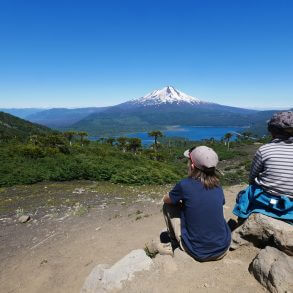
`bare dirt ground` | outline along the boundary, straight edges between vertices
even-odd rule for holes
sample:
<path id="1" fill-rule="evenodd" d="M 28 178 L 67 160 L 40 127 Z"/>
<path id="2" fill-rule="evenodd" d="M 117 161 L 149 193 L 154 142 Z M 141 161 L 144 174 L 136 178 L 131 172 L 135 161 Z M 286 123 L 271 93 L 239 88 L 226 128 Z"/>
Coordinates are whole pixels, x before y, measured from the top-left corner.
<path id="1" fill-rule="evenodd" d="M 170 190 L 171 186 L 154 187 L 150 186 L 133 187 L 85 181 L 58 183 L 43 183 L 34 185 L 0 189 L 0 292 L 51 292 L 79 292 L 87 276 L 96 265 L 106 263 L 111 265 L 135 248 L 143 248 L 148 241 L 157 236 L 165 228 L 161 210 L 161 197 Z M 248 272 L 248 266 L 258 250 L 254 248 L 244 248 L 231 252 L 223 259 L 216 262 L 200 263 L 176 256 L 176 262 L 169 256 L 158 256 L 155 261 L 161 264 L 161 269 L 138 273 L 134 281 L 125 284 L 122 292 L 251 292 L 256 293 L 265 291 Z M 225 189 L 226 203 L 224 211 L 227 219 L 231 217 L 236 194 L 244 186 L 232 186 Z M 22 214 L 31 214 L 31 220 L 25 223 L 18 223 L 18 217 Z"/>

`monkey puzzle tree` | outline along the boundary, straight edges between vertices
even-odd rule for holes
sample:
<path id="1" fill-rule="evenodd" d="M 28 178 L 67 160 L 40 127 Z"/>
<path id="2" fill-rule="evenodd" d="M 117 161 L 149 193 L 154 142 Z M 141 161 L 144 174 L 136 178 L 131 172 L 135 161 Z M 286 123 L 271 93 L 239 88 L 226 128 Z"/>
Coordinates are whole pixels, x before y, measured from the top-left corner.
<path id="1" fill-rule="evenodd" d="M 128 141 L 128 148 L 135 153 L 136 153 L 137 149 L 141 147 L 142 146 L 141 141 L 141 139 L 137 138 L 129 138 Z"/>
<path id="2" fill-rule="evenodd" d="M 74 131 L 67 131 L 63 133 L 66 138 L 67 138 L 71 147 L 72 144 L 72 140 L 76 134 L 76 132 Z"/>
<path id="3" fill-rule="evenodd" d="M 126 150 L 128 139 L 129 138 L 123 137 L 119 137 L 118 139 L 117 137 L 118 146 L 121 150 L 122 149 L 123 152 L 127 151 Z"/>
<path id="4" fill-rule="evenodd" d="M 227 143 L 228 151 L 230 148 L 230 139 L 232 138 L 233 134 L 229 133 L 226 133 L 224 137 L 224 138 Z"/>
<path id="5" fill-rule="evenodd" d="M 158 130 L 155 130 L 148 133 L 148 134 L 150 137 L 154 137 L 155 143 L 155 147 L 157 150 L 157 141 L 158 137 L 163 137 L 163 133 L 162 132 Z"/>
<path id="6" fill-rule="evenodd" d="M 79 132 L 77 134 L 80 138 L 81 145 L 83 146 L 84 138 L 85 137 L 89 136 L 88 135 L 88 133 L 83 131 Z"/>
<path id="7" fill-rule="evenodd" d="M 112 147 L 113 145 L 116 140 L 115 138 L 111 137 L 110 137 L 106 139 L 106 143 L 110 144 Z"/>

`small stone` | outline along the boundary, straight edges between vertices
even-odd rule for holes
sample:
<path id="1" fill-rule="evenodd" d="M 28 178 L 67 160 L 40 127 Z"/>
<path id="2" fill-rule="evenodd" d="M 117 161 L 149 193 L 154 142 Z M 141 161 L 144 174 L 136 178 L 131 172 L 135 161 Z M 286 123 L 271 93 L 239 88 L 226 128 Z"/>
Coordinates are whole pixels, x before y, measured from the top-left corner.
<path id="1" fill-rule="evenodd" d="M 73 192 L 71 192 L 77 194 L 81 194 L 84 193 L 86 190 L 83 188 L 75 188 Z"/>
<path id="2" fill-rule="evenodd" d="M 98 227 L 94 230 L 98 231 L 101 230 L 101 227 Z"/>
<path id="3" fill-rule="evenodd" d="M 28 215 L 23 215 L 19 217 L 18 221 L 21 223 L 25 223 L 30 220 L 30 216 Z"/>
<path id="4" fill-rule="evenodd" d="M 48 263 L 48 260 L 47 259 L 43 259 L 40 263 L 40 265 L 42 265 Z"/>

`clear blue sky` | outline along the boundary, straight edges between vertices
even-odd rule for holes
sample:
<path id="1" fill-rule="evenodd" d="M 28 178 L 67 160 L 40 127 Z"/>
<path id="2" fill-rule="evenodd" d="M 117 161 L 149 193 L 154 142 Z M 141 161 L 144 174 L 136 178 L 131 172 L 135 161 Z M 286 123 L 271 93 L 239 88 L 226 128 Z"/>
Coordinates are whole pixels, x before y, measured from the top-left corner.
<path id="1" fill-rule="evenodd" d="M 143 0 L 92 0 L 67 1 L 61 0 L 2 0 L 0 4 L 0 107 L 69 107 L 113 105 L 140 96 L 169 84 L 186 93 L 202 99 L 228 105 L 247 107 L 293 107 L 293 1 L 289 0 L 203 0 L 199 1 Z"/>

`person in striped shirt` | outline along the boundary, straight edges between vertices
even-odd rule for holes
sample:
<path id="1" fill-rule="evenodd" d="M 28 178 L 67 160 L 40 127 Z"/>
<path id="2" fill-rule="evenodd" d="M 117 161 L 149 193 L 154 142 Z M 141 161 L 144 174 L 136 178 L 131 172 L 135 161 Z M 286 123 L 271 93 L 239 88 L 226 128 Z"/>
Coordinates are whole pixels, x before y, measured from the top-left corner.
<path id="1" fill-rule="evenodd" d="M 293 111 L 279 112 L 273 116 L 268 123 L 268 130 L 272 136 L 272 141 L 260 147 L 255 154 L 251 169 L 249 181 L 249 185 L 247 189 L 239 193 L 233 213 L 243 219 L 247 218 L 251 213 L 259 212 L 272 217 L 285 220 L 293 223 Z"/>

